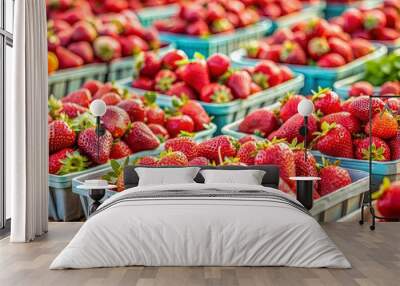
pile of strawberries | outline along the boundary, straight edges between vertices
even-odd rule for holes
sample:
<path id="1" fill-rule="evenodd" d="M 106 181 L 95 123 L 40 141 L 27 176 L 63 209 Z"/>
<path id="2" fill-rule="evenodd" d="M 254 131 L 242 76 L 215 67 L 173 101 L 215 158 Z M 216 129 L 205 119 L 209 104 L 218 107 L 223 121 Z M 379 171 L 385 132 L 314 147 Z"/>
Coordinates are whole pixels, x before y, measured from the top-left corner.
<path id="1" fill-rule="evenodd" d="M 242 28 L 256 23 L 260 20 L 260 16 L 256 10 L 246 6 L 242 1 L 234 0 L 201 0 L 192 2 L 191 1 L 185 2 L 180 5 L 179 13 L 175 16 L 169 19 L 161 20 L 154 22 L 155 27 L 160 31 L 179 34 L 184 34 L 199 37 L 206 37 L 212 34 L 225 33 L 234 32 L 235 29 Z"/>
<path id="2" fill-rule="evenodd" d="M 249 43 L 246 48 L 247 57 L 259 59 L 265 59 L 287 64 L 304 65 L 309 65 L 327 68 L 333 68 L 342 66 L 356 59 L 364 56 L 374 51 L 374 47 L 369 41 L 362 39 L 352 39 L 339 25 L 330 23 L 321 18 L 314 18 L 297 24 L 289 28 L 282 28 L 278 30 L 272 35 L 262 40 Z"/>
<path id="3" fill-rule="evenodd" d="M 92 11 L 90 6 L 87 2 L 81 1 L 73 2 L 73 8 L 61 5 L 55 5 L 53 1 L 48 1 L 48 31 L 49 73 L 53 72 L 59 69 L 73 68 L 92 63 L 99 62 L 109 62 L 117 58 L 130 56 L 143 51 L 154 50 L 160 48 L 161 44 L 157 30 L 153 28 L 145 28 L 141 25 L 134 12 L 130 10 L 125 10 L 118 14 L 114 13 L 108 13 L 95 16 Z"/>
<path id="4" fill-rule="evenodd" d="M 285 0 L 241 0 L 246 6 L 255 8 L 259 14 L 259 15 L 263 17 L 267 17 L 273 20 L 275 20 L 283 16 L 289 15 L 293 13 L 299 12 L 303 7 L 302 1 L 298 0 L 285 1 Z"/>
<path id="5" fill-rule="evenodd" d="M 263 61 L 253 68 L 239 69 L 232 69 L 230 59 L 226 55 L 215 53 L 206 60 L 200 55 L 196 54 L 194 60 L 189 60 L 184 52 L 180 50 L 174 50 L 167 53 L 160 60 L 154 53 L 150 52 L 142 54 L 137 58 L 138 74 L 132 83 L 133 87 L 146 90 L 156 91 L 169 96 L 187 97 L 209 103 L 224 103 L 239 99 L 245 99 L 265 89 L 275 86 L 291 79 L 294 77 L 293 73 L 285 66 L 278 65 L 271 61 Z"/>
<path id="6" fill-rule="evenodd" d="M 351 85 L 350 89 L 348 94 L 350 97 L 363 95 L 372 96 L 375 94 L 374 87 L 372 84 L 367 81 L 360 81 Z M 396 95 L 400 95 L 400 81 L 386 81 L 380 88 L 379 93 L 381 96 Z M 397 102 L 397 100 L 395 99 L 388 99 L 389 102 Z"/>
<path id="7" fill-rule="evenodd" d="M 308 142 L 312 142 L 312 147 L 324 154 L 337 157 L 365 160 L 369 159 L 370 149 L 370 134 L 372 138 L 372 159 L 376 161 L 386 161 L 400 159 L 400 134 L 397 113 L 400 109 L 400 100 L 394 98 L 383 100 L 376 98 L 372 98 L 373 117 L 371 122 L 372 130 L 371 135 L 369 128 L 369 97 L 360 93 L 342 102 L 336 93 L 328 89 L 322 89 L 310 97 L 315 106 L 316 113 L 309 117 L 308 136 Z M 304 98 L 299 95 L 290 94 L 282 101 L 278 111 L 273 111 L 266 108 L 259 109 L 246 116 L 239 126 L 239 132 L 258 135 L 270 139 L 283 139 L 289 142 L 301 142 L 305 139 L 299 132 L 304 123 L 303 117 L 297 113 L 297 105 Z"/>
<path id="8" fill-rule="evenodd" d="M 368 40 L 374 40 L 392 42 L 400 38 L 400 0 L 385 0 L 381 6 L 371 9 L 362 9 L 352 8 L 345 11 L 341 16 L 331 19 L 331 22 L 340 26 L 346 32 L 355 38 L 360 38 Z"/>
<path id="9" fill-rule="evenodd" d="M 147 7 L 151 7 L 167 5 L 172 4 L 178 2 L 178 0 L 87 0 L 96 14 L 100 14 L 112 12 L 117 13 L 121 12 L 128 9 L 137 10 Z"/>
<path id="10" fill-rule="evenodd" d="M 85 83 L 82 88 L 69 94 L 60 100 L 53 98 L 49 100 L 48 132 L 49 136 L 49 173 L 62 175 L 83 170 L 87 167 L 106 163 L 111 159 L 119 159 L 141 151 L 155 149 L 168 138 L 174 138 L 183 134 L 190 136 L 195 132 L 206 129 L 211 120 L 200 104 L 191 100 L 175 100 L 174 107 L 166 111 L 162 109 L 155 103 L 156 99 L 156 93 L 147 93 L 143 98 L 121 90 L 110 83 L 101 83 L 91 79 Z M 91 100 L 102 99 L 107 105 L 106 113 L 101 119 L 105 132 L 98 142 L 95 130 L 95 120 L 88 110 Z"/>

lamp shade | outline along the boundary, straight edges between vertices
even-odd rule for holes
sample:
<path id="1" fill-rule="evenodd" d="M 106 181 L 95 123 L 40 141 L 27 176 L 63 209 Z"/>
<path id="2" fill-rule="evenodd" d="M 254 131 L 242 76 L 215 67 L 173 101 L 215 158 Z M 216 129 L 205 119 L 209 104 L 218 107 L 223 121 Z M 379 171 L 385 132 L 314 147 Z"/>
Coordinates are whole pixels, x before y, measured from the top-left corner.
<path id="1" fill-rule="evenodd" d="M 314 110 L 314 105 L 312 101 L 308 99 L 303 99 L 298 105 L 298 113 L 303 116 L 308 116 L 312 114 Z"/>
<path id="2" fill-rule="evenodd" d="M 90 105 L 90 110 L 93 115 L 97 117 L 100 117 L 104 115 L 106 111 L 106 105 L 104 101 L 99 99 L 95 99 Z"/>

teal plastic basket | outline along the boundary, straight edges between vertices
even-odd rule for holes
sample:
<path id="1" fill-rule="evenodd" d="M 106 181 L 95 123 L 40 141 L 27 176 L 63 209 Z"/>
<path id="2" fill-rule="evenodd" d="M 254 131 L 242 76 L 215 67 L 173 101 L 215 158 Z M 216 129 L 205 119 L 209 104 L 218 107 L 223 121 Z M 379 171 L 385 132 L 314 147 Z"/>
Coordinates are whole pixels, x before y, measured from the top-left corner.
<path id="1" fill-rule="evenodd" d="M 375 44 L 384 45 L 387 49 L 389 54 L 395 50 L 400 48 L 400 38 L 396 40 L 392 42 L 384 41 L 378 41 L 376 40 L 370 41 Z"/>
<path id="2" fill-rule="evenodd" d="M 297 73 L 295 78 L 279 85 L 260 92 L 252 96 L 245 100 L 237 100 L 227 103 L 221 104 L 207 103 L 199 101 L 209 115 L 213 118 L 213 123 L 217 124 L 217 129 L 216 134 L 221 134 L 222 127 L 240 118 L 242 118 L 249 113 L 254 110 L 261 107 L 272 104 L 289 92 L 298 92 L 303 86 L 305 77 Z M 132 79 L 128 77 L 128 79 L 117 81 L 116 84 L 121 87 L 129 90 L 140 95 L 144 94 L 147 91 L 134 88 L 131 87 Z M 172 97 L 170 96 L 160 94 L 157 99 L 157 103 L 161 106 L 171 106 Z"/>
<path id="3" fill-rule="evenodd" d="M 132 75 L 134 67 L 133 62 L 133 57 L 126 57 L 124 58 L 115 60 L 110 63 L 99 63 L 86 65 L 78 68 L 72 68 L 58 71 L 48 77 L 48 96 L 53 95 L 57 98 L 61 98 L 71 92 L 80 88 L 87 80 L 94 79 L 104 82 L 108 81 L 121 79 L 126 77 Z M 157 51 L 160 57 L 175 47 L 174 45 L 168 43 Z"/>
<path id="4" fill-rule="evenodd" d="M 167 19 L 175 15 L 179 12 L 179 5 L 173 4 L 171 5 L 160 6 L 154 7 L 150 7 L 141 9 L 138 11 L 136 13 L 141 23 L 144 27 L 148 27 L 152 25 L 156 20 L 160 20 Z"/>
<path id="5" fill-rule="evenodd" d="M 345 11 L 350 8 L 357 7 L 355 8 L 362 7 L 369 8 L 373 8 L 377 6 L 382 3 L 382 0 L 363 0 L 361 1 L 357 1 L 356 3 L 344 4 L 331 4 L 327 3 L 325 10 L 325 18 L 329 19 L 334 17 L 339 16 Z"/>
<path id="6" fill-rule="evenodd" d="M 304 94 L 310 94 L 312 90 L 316 90 L 320 87 L 327 87 L 332 88 L 335 82 L 363 71 L 365 62 L 383 57 L 387 52 L 387 48 L 382 45 L 375 45 L 376 49 L 373 53 L 369 54 L 343 66 L 338 68 L 323 68 L 312 66 L 287 65 L 290 69 L 305 76 L 305 81 L 303 89 L 300 91 Z M 244 67 L 247 66 L 254 66 L 260 62 L 260 60 L 252 59 L 245 57 L 246 53 L 244 49 L 240 49 L 233 52 L 230 56 L 235 65 Z"/>
<path id="7" fill-rule="evenodd" d="M 244 44 L 251 40 L 261 39 L 265 35 L 271 32 L 273 28 L 272 22 L 268 20 L 263 20 L 253 25 L 236 30 L 232 33 L 212 35 L 205 39 L 187 35 L 162 32 L 160 34 L 161 40 L 175 44 L 177 49 L 183 50 L 191 58 L 195 52 L 200 53 L 207 57 L 215 53 L 220 53 L 227 54 L 239 48 Z"/>

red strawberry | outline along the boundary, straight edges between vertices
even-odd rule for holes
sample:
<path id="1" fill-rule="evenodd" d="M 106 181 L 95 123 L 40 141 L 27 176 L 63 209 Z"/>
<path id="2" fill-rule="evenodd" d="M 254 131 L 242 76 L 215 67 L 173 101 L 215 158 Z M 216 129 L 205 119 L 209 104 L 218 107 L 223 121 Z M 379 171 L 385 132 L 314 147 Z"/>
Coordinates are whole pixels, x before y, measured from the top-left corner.
<path id="1" fill-rule="evenodd" d="M 148 52 L 140 54 L 141 55 L 137 57 L 137 60 L 136 65 L 138 69 L 141 76 L 152 78 L 153 77 L 158 73 L 161 68 L 161 62 L 158 58 L 156 54 L 153 52 Z"/>
<path id="2" fill-rule="evenodd" d="M 399 82 L 391 81 L 387 81 L 389 82 L 385 82 L 381 87 L 380 91 L 380 95 L 400 95 L 400 86 Z"/>
<path id="3" fill-rule="evenodd" d="M 134 154 L 135 153 L 140 151 L 149 150 L 157 149 L 160 144 L 159 140 L 150 129 L 147 125 L 139 121 L 131 123 L 131 127 L 125 135 L 123 139 L 128 145 Z"/>
<path id="4" fill-rule="evenodd" d="M 127 144 L 123 141 L 118 140 L 113 143 L 110 153 L 110 159 L 119 159 L 130 156 L 132 153 L 132 152 Z"/>
<path id="5" fill-rule="evenodd" d="M 209 35 L 210 33 L 209 27 L 208 26 L 206 22 L 202 20 L 197 21 L 192 23 L 189 23 L 186 27 L 186 32 L 188 35 L 201 37 L 205 37 Z"/>
<path id="6" fill-rule="evenodd" d="M 133 81 L 132 82 L 132 87 L 140 89 L 148 90 L 150 91 L 154 90 L 155 83 L 154 80 L 151 79 L 143 76 L 139 76 L 138 78 Z"/>
<path id="7" fill-rule="evenodd" d="M 384 27 L 382 28 L 378 28 L 371 31 L 374 36 L 375 36 L 377 40 L 384 41 L 394 41 L 400 38 L 400 33 L 395 29 Z"/>
<path id="8" fill-rule="evenodd" d="M 70 93 L 66 96 L 61 99 L 62 102 L 65 103 L 69 102 L 71 103 L 75 103 L 81 106 L 88 108 L 92 99 L 91 96 L 91 95 L 89 90 L 85 88 L 81 88 L 81 89 L 74 91 Z"/>
<path id="9" fill-rule="evenodd" d="M 328 88 L 324 89 L 321 89 L 316 93 L 313 94 L 312 99 L 313 102 L 315 107 L 315 110 L 319 110 L 321 112 L 325 115 L 333 113 L 336 113 L 341 111 L 341 105 L 339 96 L 334 92 Z"/>
<path id="10" fill-rule="evenodd" d="M 184 19 L 190 22 L 193 22 L 198 20 L 205 19 L 206 14 L 206 10 L 198 3 L 184 3 L 186 4 L 180 6 L 179 16 Z"/>
<path id="11" fill-rule="evenodd" d="M 226 11 L 222 5 L 218 3 L 212 2 L 210 3 L 208 3 L 207 8 L 206 14 L 206 18 L 208 22 L 212 22 L 214 21 L 225 17 Z"/>
<path id="12" fill-rule="evenodd" d="M 368 96 L 361 96 L 354 98 L 350 104 L 348 108 L 349 108 L 349 112 L 364 122 L 368 121 L 369 117 L 369 103 L 370 97 Z M 372 111 L 373 115 L 380 112 L 384 107 L 384 103 L 381 99 L 377 98 L 371 98 L 372 104 Z"/>
<path id="13" fill-rule="evenodd" d="M 158 159 L 154 157 L 149 156 L 145 156 L 140 158 L 135 162 L 135 165 L 144 166 L 157 166 L 158 162 Z"/>
<path id="14" fill-rule="evenodd" d="M 353 96 L 356 97 L 362 95 L 372 96 L 374 92 L 374 88 L 369 82 L 365 81 L 359 81 L 361 82 L 357 82 L 351 85 L 349 92 L 349 96 Z"/>
<path id="15" fill-rule="evenodd" d="M 264 89 L 275 86 L 281 83 L 282 82 L 282 78 L 279 66 L 277 66 L 274 62 L 266 60 L 264 60 L 258 64 L 254 67 L 253 76 L 253 80 L 263 89 Z"/>
<path id="16" fill-rule="evenodd" d="M 106 129 L 111 133 L 114 138 L 119 138 L 123 136 L 128 129 L 130 122 L 129 116 L 127 112 L 121 108 L 116 106 L 107 106 L 106 112 L 101 118 L 103 124 Z"/>
<path id="17" fill-rule="evenodd" d="M 189 161 L 197 157 L 197 143 L 192 139 L 188 137 L 176 137 L 178 138 L 173 138 L 166 141 L 165 144 L 165 150 L 179 151 L 185 154 L 185 155 Z"/>
<path id="18" fill-rule="evenodd" d="M 237 153 L 237 157 L 238 157 L 240 162 L 249 165 L 254 165 L 254 161 L 257 154 L 258 150 L 256 142 L 252 141 L 249 141 L 240 146 L 240 147 Z"/>
<path id="19" fill-rule="evenodd" d="M 71 36 L 71 40 L 75 42 L 85 41 L 86 42 L 92 42 L 96 39 L 97 35 L 97 32 L 93 25 L 86 21 L 80 21 L 76 23 L 75 23 L 73 27 L 73 30 Z"/>
<path id="20" fill-rule="evenodd" d="M 318 67 L 333 68 L 342 66 L 346 64 L 346 60 L 340 54 L 336 53 L 328 53 L 320 58 L 317 63 Z"/>
<path id="21" fill-rule="evenodd" d="M 258 55 L 258 58 L 266 60 L 270 60 L 274 62 L 279 62 L 280 60 L 280 56 L 282 48 L 282 45 L 271 45 L 268 49 L 264 51 L 261 48 Z"/>
<path id="22" fill-rule="evenodd" d="M 210 76 L 214 78 L 217 78 L 221 76 L 226 72 L 227 72 L 230 66 L 230 60 L 228 56 L 221 54 L 217 53 L 212 55 L 207 59 L 207 65 Z"/>
<path id="23" fill-rule="evenodd" d="M 398 23 L 400 20 L 400 18 L 397 9 L 393 7 L 383 7 L 383 10 L 382 10 L 385 15 L 387 23 L 386 22 L 386 27 L 393 28 L 397 28 L 398 24 Z"/>
<path id="24" fill-rule="evenodd" d="M 350 109 L 350 105 L 355 98 L 356 97 L 349 97 L 349 98 L 341 103 L 341 106 L 342 110 L 347 112 L 351 113 Z"/>
<path id="25" fill-rule="evenodd" d="M 387 161 L 391 159 L 391 154 L 389 146 L 385 142 L 385 141 L 377 137 L 372 136 L 372 141 L 372 149 L 371 147 L 372 160 L 379 161 Z M 353 143 L 354 145 L 354 154 L 356 159 L 363 160 L 369 160 L 370 154 L 370 137 L 366 138 L 360 139 L 355 139 Z"/>
<path id="26" fill-rule="evenodd" d="M 77 42 L 73 43 L 68 46 L 68 50 L 79 56 L 83 59 L 85 64 L 88 64 L 93 62 L 94 60 L 94 54 L 92 46 L 87 42 L 81 41 L 82 42 Z"/>
<path id="27" fill-rule="evenodd" d="M 343 30 L 348 33 L 352 33 L 356 31 L 361 29 L 363 25 L 363 14 L 359 9 L 351 8 L 347 10 L 342 14 L 343 22 Z"/>
<path id="28" fill-rule="evenodd" d="M 243 144 L 250 141 L 255 141 L 257 140 L 253 137 L 255 136 L 250 135 L 246 135 L 246 136 L 241 137 L 238 142 L 242 145 Z"/>
<path id="29" fill-rule="evenodd" d="M 82 88 L 86 89 L 90 91 L 91 96 L 94 96 L 99 89 L 103 86 L 103 83 L 97 80 L 87 80 L 82 86 Z"/>
<path id="30" fill-rule="evenodd" d="M 396 136 L 391 139 L 388 143 L 390 147 L 391 156 L 391 160 L 396 160 L 400 159 L 400 131 L 397 131 Z"/>
<path id="31" fill-rule="evenodd" d="M 279 111 L 279 116 L 282 121 L 285 122 L 298 112 L 297 107 L 298 109 L 298 105 L 304 98 L 303 96 L 291 93 L 288 93 L 283 99 L 279 101 L 281 105 Z"/>
<path id="32" fill-rule="evenodd" d="M 330 50 L 332 53 L 336 53 L 340 55 L 345 59 L 347 63 L 352 61 L 353 59 L 353 52 L 351 46 L 345 41 L 335 37 L 333 37 L 328 40 Z"/>
<path id="33" fill-rule="evenodd" d="M 72 119 L 75 118 L 81 114 L 85 113 L 88 109 L 79 105 L 74 103 L 67 102 L 60 105 L 62 106 L 60 110 L 59 109 L 59 114 L 65 114 L 68 118 Z"/>
<path id="34" fill-rule="evenodd" d="M 148 44 L 145 41 L 139 37 L 135 35 L 129 35 L 131 36 L 123 37 L 119 37 L 118 40 L 121 46 L 121 52 L 123 57 L 133 56 L 141 52 L 149 50 Z"/>
<path id="35" fill-rule="evenodd" d="M 239 131 L 245 133 L 250 134 L 254 134 L 263 137 L 267 137 L 270 133 L 278 128 L 278 121 L 273 111 L 262 108 L 254 111 L 247 115 L 244 119 L 239 126 Z"/>
<path id="36" fill-rule="evenodd" d="M 365 132 L 366 134 L 370 134 L 370 127 L 372 128 L 372 136 L 374 136 L 378 137 L 382 139 L 389 139 L 395 136 L 396 136 L 399 126 L 396 117 L 392 115 L 389 111 L 384 111 L 382 112 L 374 115 L 372 119 L 371 125 L 371 127 L 369 123 L 365 126 Z"/>
<path id="37" fill-rule="evenodd" d="M 168 91 L 175 82 L 176 82 L 177 78 L 176 74 L 172 71 L 168 70 L 161 70 L 156 74 L 155 81 L 155 89 L 160 92 L 164 93 Z"/>
<path id="38" fill-rule="evenodd" d="M 310 39 L 316 37 L 322 37 L 327 35 L 329 30 L 330 25 L 327 20 L 320 18 L 311 18 L 306 24 L 304 28 L 307 36 Z"/>
<path id="39" fill-rule="evenodd" d="M 208 159 L 204 157 L 197 157 L 193 158 L 193 159 L 189 161 L 188 165 L 191 166 L 208 166 L 210 163 Z"/>
<path id="40" fill-rule="evenodd" d="M 338 157 L 353 158 L 353 150 L 351 134 L 346 128 L 339 124 L 334 123 L 330 124 L 324 121 L 321 125 L 321 132 L 315 132 L 315 135 L 317 135 L 316 142 L 316 149 L 322 153 L 328 155 Z"/>
<path id="41" fill-rule="evenodd" d="M 53 119 L 50 115 L 49 113 L 48 116 L 48 124 L 52 122 L 53 120 Z"/>
<path id="42" fill-rule="evenodd" d="M 160 158 L 158 162 L 158 166 L 188 166 L 188 160 L 185 155 L 182 152 L 178 151 L 172 152 L 174 151 L 165 151 L 160 154 Z"/>
<path id="43" fill-rule="evenodd" d="M 280 69 L 281 76 L 282 80 L 282 82 L 285 82 L 294 78 L 294 74 L 293 73 L 290 69 L 289 67 L 283 65 L 279 67 Z"/>
<path id="44" fill-rule="evenodd" d="M 176 96 L 181 98 L 183 97 L 187 97 L 190 99 L 197 99 L 197 96 L 194 90 L 184 82 L 178 82 L 174 84 L 173 84 L 166 94 L 170 96 Z"/>
<path id="45" fill-rule="evenodd" d="M 306 55 L 304 51 L 300 46 L 300 45 L 295 42 L 286 41 L 283 45 L 280 54 L 280 61 L 287 64 L 306 65 L 307 63 L 307 59 Z"/>
<path id="46" fill-rule="evenodd" d="M 145 113 L 146 121 L 149 124 L 155 124 L 164 125 L 165 121 L 165 115 L 164 110 L 159 107 L 156 103 L 157 94 L 153 92 L 146 92 L 144 96 L 145 109 Z"/>
<path id="47" fill-rule="evenodd" d="M 350 45 L 352 49 L 354 57 L 357 58 L 363 57 L 364 56 L 374 51 L 375 48 L 374 47 L 368 40 L 362 39 L 354 39 L 350 41 Z"/>
<path id="48" fill-rule="evenodd" d="M 218 83 L 211 83 L 208 85 L 204 86 L 201 92 L 200 96 L 200 100 L 210 103 L 224 103 L 229 102 L 233 100 L 233 97 L 229 88 L 224 85 L 222 85 Z"/>
<path id="49" fill-rule="evenodd" d="M 104 83 L 106 84 L 102 85 L 92 97 L 92 100 L 99 99 L 104 95 L 111 92 L 121 95 L 123 94 L 122 90 L 115 86 L 114 84 L 110 83 Z"/>
<path id="50" fill-rule="evenodd" d="M 355 134 L 360 132 L 361 128 L 359 120 L 354 116 L 348 112 L 343 111 L 343 112 L 332 113 L 321 118 L 320 123 L 326 122 L 330 124 L 335 123 L 339 124 L 346 128 L 351 134 Z"/>
<path id="51" fill-rule="evenodd" d="M 171 138 L 177 137 L 181 132 L 186 132 L 190 133 L 194 132 L 194 123 L 191 117 L 190 117 L 186 115 L 175 115 L 175 116 L 168 117 L 166 121 L 165 126 Z"/>
<path id="52" fill-rule="evenodd" d="M 252 81 L 251 77 L 248 72 L 244 71 L 235 71 L 228 79 L 226 84 L 231 90 L 235 98 L 244 99 L 246 99 L 251 93 L 251 85 Z"/>
<path id="53" fill-rule="evenodd" d="M 161 125 L 157 124 L 149 123 L 148 126 L 153 133 L 159 138 L 160 142 L 164 142 L 165 140 L 169 138 L 169 134 L 165 127 Z"/>
<path id="54" fill-rule="evenodd" d="M 328 162 L 323 165 L 319 172 L 320 179 L 320 195 L 323 196 L 327 195 L 352 183 L 352 181 L 349 172 L 345 169 L 338 166 L 334 164 Z"/>
<path id="55" fill-rule="evenodd" d="M 388 178 L 384 178 L 381 186 L 378 192 L 373 195 L 373 199 L 376 199 L 376 205 L 377 209 L 381 215 L 385 217 L 394 219 L 400 217 L 400 189 L 399 185 L 400 185 L 399 181 L 395 181 L 392 184 Z"/>
<path id="56" fill-rule="evenodd" d="M 96 56 L 100 59 L 105 62 L 108 62 L 114 59 L 122 57 L 121 56 L 121 46 L 119 42 L 115 39 L 109 36 L 99 36 L 93 43 L 94 51 Z"/>
<path id="57" fill-rule="evenodd" d="M 174 70 L 178 67 L 177 63 L 180 61 L 185 60 L 187 60 L 187 56 L 184 51 L 180 50 L 172 50 L 164 55 L 161 60 L 162 62 L 162 66 L 167 69 L 170 70 Z"/>
<path id="58" fill-rule="evenodd" d="M 65 148 L 72 147 L 75 142 L 75 132 L 69 127 L 67 123 L 61 120 L 53 120 L 48 126 L 48 134 L 49 150 L 50 154 L 56 152 Z"/>
<path id="59" fill-rule="evenodd" d="M 190 116 L 194 123 L 194 131 L 200 131 L 206 129 L 209 124 L 211 123 L 211 119 L 203 107 L 199 102 L 192 100 L 187 100 L 183 99 L 180 104 L 174 100 L 175 107 L 176 106 L 178 106 L 180 112 L 185 115 Z"/>
<path id="60" fill-rule="evenodd" d="M 118 105 L 120 103 L 122 99 L 121 98 L 117 93 L 113 92 L 111 92 L 104 94 L 101 98 L 101 100 L 103 100 L 105 104 L 110 106 L 113 105 Z"/>
<path id="61" fill-rule="evenodd" d="M 49 156 L 49 173 L 51 174 L 64 175 L 81 171 L 85 170 L 88 166 L 86 157 L 82 156 L 78 152 L 71 148 L 65 148 Z"/>
<path id="62" fill-rule="evenodd" d="M 382 11 L 375 9 L 371 10 L 368 10 L 364 12 L 364 19 L 363 24 L 365 29 L 370 30 L 378 28 L 382 28 L 386 26 L 386 18 L 385 14 Z"/>
<path id="63" fill-rule="evenodd" d="M 185 65 L 182 69 L 182 71 L 181 76 L 183 81 L 190 86 L 199 93 L 200 93 L 202 88 L 210 83 L 206 62 L 203 60 L 196 60 L 198 61 L 191 62 Z"/>
<path id="64" fill-rule="evenodd" d="M 112 146 L 113 138 L 110 132 L 107 129 L 104 134 L 98 138 L 94 127 L 81 131 L 78 137 L 78 145 L 79 149 L 91 159 L 94 163 L 99 164 L 105 164 L 109 159 L 110 154 Z"/>
<path id="65" fill-rule="evenodd" d="M 288 178 L 296 176 L 296 172 L 294 155 L 292 151 L 289 146 L 284 143 L 278 141 L 276 142 L 272 141 L 267 141 L 262 145 L 255 158 L 255 165 L 278 165 L 280 169 L 280 178 L 284 181 L 280 183 L 280 189 L 285 192 L 295 191 L 295 182 Z M 289 189 L 284 187 L 285 184 L 288 185 Z"/>
<path id="66" fill-rule="evenodd" d="M 316 37 L 318 38 L 312 38 L 308 43 L 307 49 L 309 54 L 311 58 L 317 61 L 318 60 L 324 55 L 329 53 L 330 51 L 330 46 L 326 38 L 322 38 Z"/>
<path id="67" fill-rule="evenodd" d="M 198 144 L 198 156 L 204 157 L 208 159 L 217 163 L 217 164 L 223 161 L 227 157 L 232 157 L 236 156 L 238 142 L 234 139 L 228 136 L 224 135 L 220 135 L 202 142 Z"/>
<path id="68" fill-rule="evenodd" d="M 145 120 L 145 109 L 142 101 L 138 99 L 125 99 L 127 100 L 123 100 L 117 104 L 118 107 L 124 110 L 129 116 L 129 118 L 131 122 L 140 121 L 144 122 Z"/>
<path id="69" fill-rule="evenodd" d="M 55 52 L 57 57 L 59 61 L 59 65 L 60 69 L 73 68 L 81 66 L 85 63 L 84 62 L 82 58 L 66 49 L 60 46 L 58 46 Z"/>
<path id="70" fill-rule="evenodd" d="M 275 44 L 282 44 L 286 41 L 292 41 L 294 36 L 292 31 L 288 28 L 284 28 L 286 27 L 278 29 L 272 36 L 274 45 Z"/>
<path id="71" fill-rule="evenodd" d="M 210 29 L 213 34 L 222 33 L 234 32 L 234 27 L 232 23 L 227 19 L 223 18 L 224 19 L 218 19 L 212 22 L 211 25 Z"/>

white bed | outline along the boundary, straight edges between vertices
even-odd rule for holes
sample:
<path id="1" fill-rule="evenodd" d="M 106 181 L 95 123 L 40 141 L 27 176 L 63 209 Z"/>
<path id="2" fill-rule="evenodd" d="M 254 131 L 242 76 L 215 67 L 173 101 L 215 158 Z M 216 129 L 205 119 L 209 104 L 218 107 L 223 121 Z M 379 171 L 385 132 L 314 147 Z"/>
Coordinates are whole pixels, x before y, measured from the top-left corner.
<path id="1" fill-rule="evenodd" d="M 351 268 L 350 264 L 341 252 L 330 239 L 319 225 L 296 200 L 278 190 L 264 186 L 229 184 L 192 184 L 145 186 L 131 188 L 108 199 L 84 225 L 69 244 L 51 264 L 50 269 L 109 267 L 140 265 L 151 266 L 277 266 Z"/>

